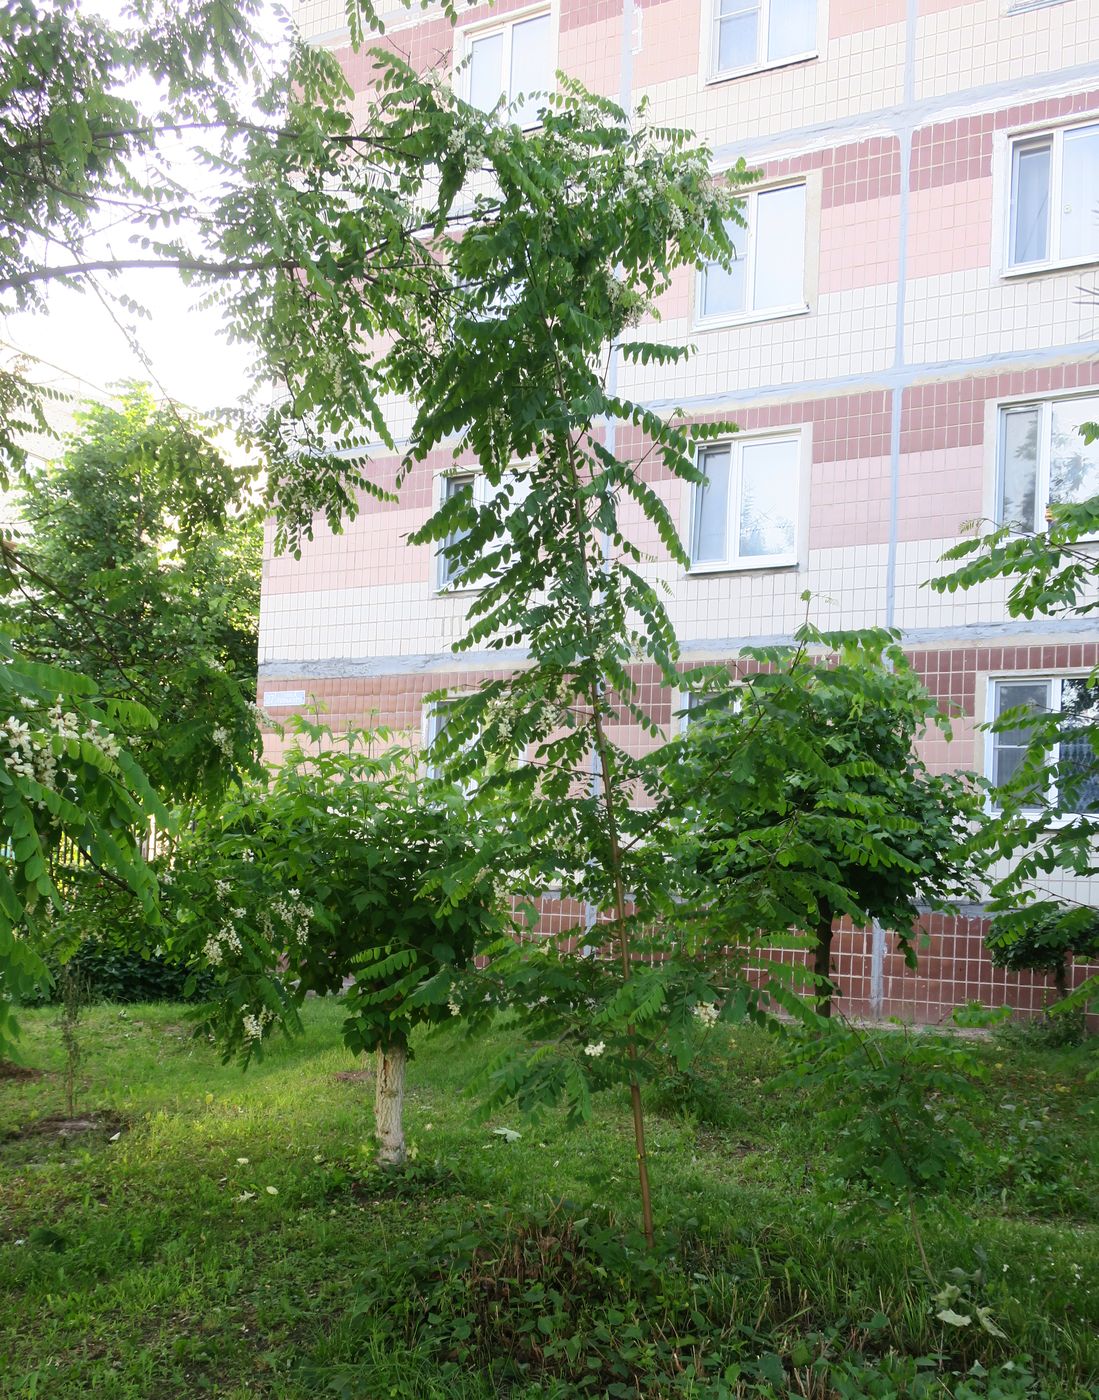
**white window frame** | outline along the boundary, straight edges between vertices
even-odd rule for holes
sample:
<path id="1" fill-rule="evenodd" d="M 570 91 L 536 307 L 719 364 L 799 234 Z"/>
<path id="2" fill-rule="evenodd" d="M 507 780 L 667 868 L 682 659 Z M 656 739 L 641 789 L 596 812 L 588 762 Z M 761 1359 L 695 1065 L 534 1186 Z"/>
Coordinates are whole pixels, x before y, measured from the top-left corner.
<path id="1" fill-rule="evenodd" d="M 1047 713 L 1060 714 L 1064 682 L 1089 679 L 1091 672 L 1085 669 L 1054 674 L 1018 671 L 991 674 L 987 677 L 985 701 L 985 724 L 990 727 L 996 720 L 998 689 L 1002 683 L 1023 682 L 1032 684 L 1047 683 L 1050 687 L 1050 708 Z M 997 735 L 986 728 L 984 736 L 984 775 L 995 784 L 995 760 Z M 1099 822 L 1099 812 L 1063 814 L 1062 825 L 1079 821 Z M 1051 781 L 1047 790 L 1047 798 L 1054 803 L 1057 799 L 1056 784 Z M 1060 762 L 1060 744 L 1053 745 L 1053 763 Z M 1000 811 L 990 794 L 988 801 L 988 811 Z M 1038 812 L 1039 808 L 1023 808 L 1024 811 Z"/>
<path id="2" fill-rule="evenodd" d="M 486 482 L 481 468 L 473 466 L 454 466 L 435 473 L 433 493 L 434 509 L 439 510 L 446 500 L 447 482 L 457 479 L 471 478 L 473 487 L 473 500 L 475 505 L 484 504 Z M 479 592 L 484 583 L 462 584 L 460 576 L 456 577 L 449 573 L 449 565 L 443 550 L 443 542 L 436 546 L 434 561 L 434 593 L 438 596 L 451 596 L 459 594 Z"/>
<path id="3" fill-rule="evenodd" d="M 437 778 L 442 776 L 437 765 L 431 760 L 431 749 L 443 727 L 438 723 L 441 711 L 452 706 L 473 692 L 450 693 L 443 701 L 425 702 L 422 707 L 421 724 L 421 739 L 424 768 L 428 777 Z M 475 780 L 466 789 L 467 795 L 476 789 Z"/>
<path id="4" fill-rule="evenodd" d="M 681 734 L 686 734 L 692 725 L 692 711 L 696 708 L 692 702 L 699 700 L 705 700 L 710 698 L 709 694 L 680 688 L 678 695 L 679 702 L 677 706 L 679 730 Z M 743 682 L 735 682 L 730 676 L 730 689 L 738 692 L 733 696 L 731 708 L 733 713 L 739 713 L 743 704 Z"/>
<path id="5" fill-rule="evenodd" d="M 722 71 L 715 71 L 718 49 L 715 39 L 717 31 L 717 0 L 703 0 L 702 10 L 700 68 L 706 86 L 727 82 L 751 74 L 764 72 L 817 59 L 820 55 L 822 34 L 827 35 L 827 0 L 816 0 L 816 36 L 813 48 L 800 53 L 775 59 L 767 59 L 764 55 L 769 22 L 769 11 L 773 0 L 759 0 L 759 19 L 757 37 L 757 61 L 749 65 Z"/>
<path id="6" fill-rule="evenodd" d="M 551 0 L 551 3 L 536 4 L 484 22 L 460 26 L 455 32 L 453 85 L 464 101 L 470 101 L 471 57 L 473 42 L 498 34 L 504 35 L 517 24 L 544 16 L 549 19 L 550 37 L 549 70 L 547 88 L 552 90 L 558 66 L 559 38 L 559 0 Z M 505 81 L 502 89 L 506 107 L 515 99 L 510 93 L 511 58 L 511 43 L 503 44 L 502 77 Z M 522 130 L 537 130 L 542 122 L 535 120 L 524 125 Z"/>
<path id="7" fill-rule="evenodd" d="M 439 510 L 444 503 L 447 481 L 457 478 L 471 478 L 473 485 L 473 505 L 480 506 L 486 505 L 493 490 L 481 466 L 473 464 L 450 466 L 435 473 L 433 491 L 434 510 Z M 465 583 L 447 573 L 447 561 L 443 552 L 443 544 L 438 544 L 435 549 L 433 594 L 439 598 L 479 593 L 491 581 L 486 577 L 470 583 Z M 525 497 L 526 489 L 519 489 L 520 483 L 515 483 L 519 501 Z M 511 479 L 511 472 L 505 474 L 505 481 Z M 518 470 L 518 463 L 513 470 Z"/>
<path id="8" fill-rule="evenodd" d="M 1066 392 L 1036 396 L 1032 394 L 994 400 L 989 404 L 993 416 L 988 428 L 988 440 L 995 444 L 992 477 L 992 492 L 986 515 L 998 525 L 1003 524 L 1004 451 L 1005 447 L 1004 417 L 1013 410 L 1039 409 L 1040 416 L 1037 455 L 1034 533 L 1043 533 L 1046 528 L 1046 512 L 1050 505 L 1049 493 L 1052 440 L 1052 417 L 1055 404 L 1093 398 L 1099 403 L 1099 384 L 1091 389 L 1082 392 L 1078 387 Z M 1084 536 L 1083 542 L 1099 539 L 1099 536 Z M 1099 408 L 1095 416 L 1099 420 Z"/>
<path id="9" fill-rule="evenodd" d="M 1057 126 L 1041 125 L 1008 133 L 1003 140 L 1000 161 L 999 195 L 994 223 L 995 252 L 1002 278 L 1013 279 L 1064 268 L 1087 266 L 1099 262 L 1099 208 L 1096 212 L 1097 247 L 1091 252 L 1066 258 L 1059 257 L 1060 225 L 1054 218 L 1054 212 L 1061 199 L 1064 136 L 1073 131 L 1099 125 L 1099 111 Z M 1022 147 L 1039 145 L 1048 140 L 1050 144 L 1050 218 L 1048 254 L 1044 260 L 1017 264 L 1012 262 L 1014 169 L 1016 151 Z"/>
<path id="10" fill-rule="evenodd" d="M 421 713 L 421 752 L 426 773 L 429 777 L 436 778 L 441 776 L 437 765 L 432 762 L 430 755 L 432 746 L 441 731 L 438 721 L 441 711 L 477 693 L 474 689 L 447 693 L 446 699 L 422 703 Z M 526 745 L 517 758 L 518 765 L 525 765 L 531 761 L 529 745 Z M 477 778 L 471 778 L 464 787 L 467 796 L 472 795 L 479 785 Z"/>
<path id="11" fill-rule="evenodd" d="M 741 433 L 714 441 L 699 444 L 695 454 L 695 465 L 701 471 L 700 460 L 707 451 L 727 447 L 734 450 L 763 442 L 794 440 L 798 446 L 797 495 L 794 511 L 794 549 L 791 554 L 780 556 L 745 556 L 721 561 L 693 562 L 698 494 L 702 487 L 692 484 L 686 494 L 687 499 L 685 528 L 682 537 L 688 541 L 688 549 L 692 562 L 686 574 L 687 578 L 702 578 L 710 575 L 797 568 L 803 561 L 805 553 L 807 479 L 811 455 L 811 432 L 806 424 L 788 429 L 766 429 Z M 741 472 L 738 462 L 736 489 L 730 492 L 730 519 L 739 519 L 740 482 Z"/>
<path id="12" fill-rule="evenodd" d="M 808 240 L 811 206 L 809 181 L 805 178 L 785 180 L 758 188 L 753 187 L 742 195 L 745 205 L 747 249 L 745 255 L 745 307 L 744 311 L 705 314 L 703 310 L 706 268 L 699 270 L 695 278 L 694 325 L 697 329 L 706 330 L 808 314 L 810 309 L 808 288 L 810 273 Z M 804 203 L 802 301 L 757 309 L 750 304 L 754 285 L 756 237 L 754 231 L 757 224 L 755 210 L 759 197 L 796 187 L 805 190 Z"/>

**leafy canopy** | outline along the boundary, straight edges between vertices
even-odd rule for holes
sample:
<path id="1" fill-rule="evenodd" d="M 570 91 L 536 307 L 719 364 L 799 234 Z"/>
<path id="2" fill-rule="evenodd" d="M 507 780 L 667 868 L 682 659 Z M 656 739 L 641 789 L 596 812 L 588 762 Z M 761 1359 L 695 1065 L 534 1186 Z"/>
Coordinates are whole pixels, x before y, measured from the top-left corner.
<path id="1" fill-rule="evenodd" d="M 130 746 L 148 778 L 166 803 L 212 802 L 228 784 L 256 771 L 259 736 L 251 697 L 255 682 L 262 521 L 248 499 L 247 473 L 230 467 L 205 426 L 172 407 L 157 407 L 145 389 L 131 385 L 115 405 L 91 405 L 80 417 L 78 431 L 60 462 L 26 479 L 18 502 L 26 539 L 3 555 L 11 601 L 7 616 L 21 655 L 74 670 L 93 681 L 100 695 L 137 700 L 157 719 L 156 730 Z"/>
<path id="2" fill-rule="evenodd" d="M 911 964 L 916 921 L 921 908 L 951 909 L 959 898 L 976 894 L 966 873 L 969 825 L 980 812 L 980 795 L 966 776 L 931 773 L 915 746 L 929 732 L 950 736 L 949 722 L 911 669 L 893 632 L 822 633 L 805 626 L 798 646 L 745 650 L 731 682 L 726 668 L 702 668 L 689 680 L 697 695 L 686 734 L 667 754 L 668 785 L 675 799 L 674 833 L 682 866 L 696 875 L 695 897 L 701 918 L 736 935 L 758 923 L 830 933 L 833 918 L 845 916 L 858 928 L 876 920 L 896 934 Z M 783 883 L 769 882 L 782 903 L 761 907 L 748 879 L 781 866 Z"/>
<path id="3" fill-rule="evenodd" d="M 171 950 L 212 973 L 214 986 L 199 1019 L 217 1036 L 227 1058 L 236 1052 L 247 1062 L 276 1023 L 290 1032 L 299 1028 L 297 1010 L 307 993 L 346 993 L 345 1043 L 356 1052 L 407 1045 L 413 1026 L 450 1019 L 456 978 L 509 924 L 501 892 L 500 851 L 490 828 L 477 821 L 461 791 L 445 781 L 420 777 L 413 757 L 384 731 L 349 731 L 342 736 L 304 720 L 267 784 L 248 786 L 202 816 L 180 842 L 167 885 L 173 923 Z M 445 872 L 462 864 L 477 872 L 459 889 Z"/>
<path id="4" fill-rule="evenodd" d="M 1099 848 L 1093 818 L 1099 773 L 1099 668 L 1071 683 L 1071 699 L 1055 711 L 1011 708 L 988 726 L 994 734 L 1014 731 L 1026 748 L 1009 781 L 993 790 L 993 818 L 982 823 L 974 852 L 988 883 L 988 906 L 993 915 L 989 940 L 995 959 L 1003 965 L 1055 971 L 1071 956 L 1094 957 L 1096 909 L 1087 897 L 1078 898 L 1079 884 L 1050 890 L 1050 880 L 1087 879 L 1099 875 Z M 999 578 L 1008 580 L 1007 611 L 1013 618 L 1087 618 L 1098 610 L 1099 555 L 1092 542 L 1099 532 L 1099 496 L 1077 503 L 1051 504 L 1043 532 L 1021 532 L 1011 524 L 961 542 L 943 556 L 959 567 L 930 581 L 936 591 L 953 594 Z M 1087 979 L 1070 998 L 1076 1005 L 1094 994 L 1097 978 Z M 1083 425 L 1085 442 L 1099 439 L 1099 425 Z"/>

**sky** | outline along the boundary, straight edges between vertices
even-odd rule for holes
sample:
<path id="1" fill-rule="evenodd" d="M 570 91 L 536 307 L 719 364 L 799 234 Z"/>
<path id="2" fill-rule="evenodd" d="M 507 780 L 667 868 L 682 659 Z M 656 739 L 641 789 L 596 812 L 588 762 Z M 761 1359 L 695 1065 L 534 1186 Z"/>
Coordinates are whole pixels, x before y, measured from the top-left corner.
<path id="1" fill-rule="evenodd" d="M 0 342 L 40 361 L 34 376 L 44 382 L 71 386 L 71 380 L 83 381 L 91 391 L 109 392 L 111 385 L 129 377 L 154 382 L 154 389 L 195 408 L 206 410 L 231 404 L 247 389 L 248 348 L 228 345 L 219 333 L 220 318 L 216 310 L 197 310 L 198 292 L 185 289 L 174 270 L 124 272 L 105 285 L 142 303 L 151 313 L 151 319 L 121 318 L 133 327 L 141 348 L 150 360 L 152 375 L 129 339 L 93 291 L 80 292 L 56 286 L 47 288 L 47 312 L 5 317 L 0 326 Z M 81 7 L 117 21 L 125 0 L 80 0 Z M 124 232 L 109 240 L 112 254 L 122 257 L 133 254 Z M 210 178 L 202 168 L 192 164 L 195 181 Z M 184 156 L 180 168 L 189 166 Z"/>

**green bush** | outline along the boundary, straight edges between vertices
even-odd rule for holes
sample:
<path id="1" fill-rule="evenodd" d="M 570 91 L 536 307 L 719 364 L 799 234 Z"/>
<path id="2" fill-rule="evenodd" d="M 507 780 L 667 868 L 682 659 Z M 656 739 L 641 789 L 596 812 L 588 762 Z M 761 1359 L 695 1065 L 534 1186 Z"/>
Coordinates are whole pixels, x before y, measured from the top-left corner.
<path id="1" fill-rule="evenodd" d="M 203 1001 L 210 995 L 210 976 L 202 973 L 187 995 L 186 982 L 193 974 L 185 967 L 155 952 L 145 955 L 119 947 L 108 938 L 92 935 L 81 941 L 65 965 L 81 977 L 90 1002 L 107 1001 L 121 1003 L 172 1001 Z M 54 984 L 25 1005 L 58 1004 L 61 999 L 57 974 L 61 965 L 58 959 L 48 959 Z"/>

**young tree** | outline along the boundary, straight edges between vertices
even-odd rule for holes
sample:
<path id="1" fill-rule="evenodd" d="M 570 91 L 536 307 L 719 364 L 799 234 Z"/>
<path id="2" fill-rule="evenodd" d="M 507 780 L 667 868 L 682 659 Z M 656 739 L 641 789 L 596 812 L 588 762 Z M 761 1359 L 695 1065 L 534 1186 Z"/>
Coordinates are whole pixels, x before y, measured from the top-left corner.
<path id="1" fill-rule="evenodd" d="M 875 920 L 895 934 L 911 965 L 916 965 L 914 941 L 920 909 L 946 910 L 975 893 L 968 872 L 969 826 L 979 815 L 979 791 L 966 776 L 930 774 L 914 745 L 927 730 L 950 734 L 949 723 L 908 664 L 893 632 L 822 634 L 805 627 L 798 647 L 746 651 L 731 678 L 725 669 L 698 672 L 699 691 L 685 736 L 668 754 L 668 786 L 679 805 L 673 819 L 678 842 L 691 868 L 713 885 L 709 911 L 720 918 L 726 885 L 738 884 L 780 852 L 785 879 L 802 881 L 803 910 L 793 924 L 811 937 L 819 1013 L 828 1017 L 832 1006 L 831 951 L 835 919 L 847 916 L 857 928 Z M 747 764 L 752 778 L 746 791 L 740 775 Z"/>
<path id="2" fill-rule="evenodd" d="M 391 381 L 418 404 L 407 469 L 441 445 L 478 464 L 488 486 L 484 503 L 457 492 L 412 539 L 444 547 L 466 586 L 480 586 L 460 649 L 524 645 L 530 663 L 451 704 L 441 747 L 457 777 L 490 773 L 481 791 L 507 790 L 517 797 L 515 844 L 527 852 L 527 877 L 609 913 L 598 940 L 613 948 L 617 973 L 576 955 L 533 965 L 557 987 L 523 1000 L 539 1043 L 498 1073 L 496 1082 L 531 1106 L 566 1094 L 581 1112 L 597 1058 L 604 1083 L 617 1073 L 630 1089 L 645 1235 L 653 1232 L 639 1075 L 639 1029 L 664 1010 L 667 984 L 640 955 L 650 946 L 638 926 L 652 911 L 636 846 L 646 770 L 617 726 L 629 721 L 654 734 L 635 668 L 643 660 L 674 685 L 677 654 L 674 632 L 658 591 L 642 572 L 644 554 L 627 535 L 628 501 L 677 561 L 687 563 L 670 511 L 644 477 L 643 463 L 655 460 L 675 479 L 696 481 L 694 446 L 723 428 L 669 422 L 608 388 L 608 357 L 670 365 L 684 358 L 685 348 L 629 341 L 629 329 L 668 286 L 675 270 L 733 256 L 726 222 L 737 218 L 741 167 L 719 186 L 710 178 L 710 153 L 681 134 L 632 126 L 618 106 L 564 82 L 545 102 L 540 130 L 526 136 L 515 126 L 489 120 L 476 133 L 477 163 L 488 177 L 471 191 L 460 236 L 436 238 L 438 291 L 392 351 Z M 639 429 L 647 443 L 635 454 L 617 451 L 611 428 L 619 423 Z"/>
<path id="3" fill-rule="evenodd" d="M 54 284 L 77 287 L 103 299 L 124 329 L 140 310 L 115 280 L 136 267 L 182 276 L 223 306 L 226 333 L 252 346 L 258 405 L 238 419 L 242 433 L 261 448 L 281 543 L 294 543 L 320 511 L 336 526 L 357 508 L 359 490 L 373 490 L 362 433 L 392 441 L 379 407 L 383 380 L 368 343 L 404 329 L 422 268 L 434 261 L 421 232 L 444 224 L 468 170 L 476 169 L 483 116 L 459 105 L 441 85 L 384 56 L 378 60 L 379 99 L 359 125 L 350 116 L 352 93 L 334 57 L 287 38 L 285 53 L 264 42 L 255 27 L 256 0 L 135 0 L 113 26 L 66 0 L 14 0 L 0 9 L 0 315 L 46 308 L 45 291 Z M 137 885 L 151 902 L 153 885 L 115 829 L 135 830 L 155 806 L 137 768 L 112 755 L 109 780 L 91 759 L 68 756 L 63 826 L 31 837 L 22 794 L 5 804 L 0 836 L 6 894 L 0 933 L 0 974 L 12 990 L 42 981 L 45 966 L 15 934 L 46 895 L 38 845 L 68 832 L 114 878 Z M 138 705 L 95 708 L 95 687 L 64 667 L 42 672 L 23 662 L 4 676 L 4 721 L 22 741 L 24 724 L 51 746 L 46 712 L 58 699 L 83 725 L 152 722 Z M 0 490 L 26 465 L 21 433 L 43 427 L 42 392 L 18 366 L 0 370 Z M 176 177 L 184 150 L 210 174 L 198 194 Z M 349 0 L 348 15 L 355 44 L 375 20 L 370 4 Z M 13 753 L 13 786 L 34 804 L 20 756 Z M 7 588 L 21 561 L 5 541 Z M 4 633 L 5 654 L 18 661 L 19 641 Z"/>
<path id="4" fill-rule="evenodd" d="M 1008 780 L 992 790 L 993 816 L 982 823 L 975 851 L 986 878 L 991 919 L 989 942 L 1001 963 L 1054 971 L 1074 956 L 1094 957 L 1095 906 L 1047 888 L 1046 877 L 1090 878 L 1099 875 L 1099 849 L 1090 815 L 1099 807 L 1099 670 L 1066 684 L 1067 696 L 1054 712 L 1031 706 L 1006 709 L 990 726 L 994 733 L 1013 732 L 1023 748 L 1021 760 Z M 1081 502 L 1051 504 L 1046 530 L 1034 534 L 1011 523 L 952 547 L 943 558 L 960 566 L 930 583 L 938 592 L 956 592 L 997 578 L 1011 581 L 1006 606 L 1011 617 L 1090 617 L 1098 611 L 1099 558 L 1089 542 L 1099 533 L 1099 496 Z M 1093 995 L 1099 979 L 1092 976 L 1065 1001 L 1077 1006 Z M 1099 424 L 1083 426 L 1084 443 L 1099 442 Z"/>
<path id="5" fill-rule="evenodd" d="M 355 1052 L 378 1051 L 375 1110 L 380 1163 L 398 1166 L 405 1158 L 402 1106 L 411 1032 L 419 1024 L 444 1022 L 461 1012 L 455 989 L 476 955 L 497 942 L 510 924 L 502 894 L 506 880 L 498 827 L 480 824 L 460 788 L 418 774 L 414 758 L 382 732 L 335 735 L 321 726 L 299 721 L 298 737 L 265 786 L 249 786 L 203 816 L 181 843 L 168 881 L 173 951 L 212 971 L 217 984 L 209 1002 L 196 1015 L 218 1039 L 227 1058 L 237 1053 L 246 1065 L 275 1025 L 295 1031 L 301 1002 L 309 994 L 345 994 L 344 1042 Z M 448 871 L 469 871 L 459 889 Z"/>
<path id="6" fill-rule="evenodd" d="M 1063 1002 L 1069 993 L 1068 980 L 1073 961 L 1099 962 L 1099 911 L 1085 906 L 1066 906 L 1025 923 L 997 929 L 987 940 L 993 964 L 1015 971 L 1035 971 L 1053 977 L 1058 1000 Z"/>
<path id="7" fill-rule="evenodd" d="M 118 280 L 137 269 L 182 277 L 222 310 L 226 335 L 251 347 L 255 398 L 235 421 L 263 459 L 282 544 L 294 544 L 324 514 L 335 528 L 358 509 L 359 492 L 378 492 L 368 467 L 367 434 L 394 448 L 381 405 L 385 382 L 370 346 L 406 330 L 411 301 L 431 287 L 432 254 L 422 235 L 461 215 L 452 205 L 468 174 L 478 169 L 484 116 L 457 102 L 435 74 L 422 77 L 392 55 L 375 54 L 377 97 L 359 123 L 351 116 L 354 94 L 332 53 L 305 45 L 288 29 L 272 42 L 257 29 L 260 0 L 132 0 L 115 25 L 65 0 L 15 0 L 0 9 L 0 317 L 15 311 L 44 310 L 50 285 L 73 286 L 101 298 L 136 345 L 132 321 L 141 310 Z M 0 484 L 24 462 L 19 430 L 42 426 L 39 391 L 24 372 L 0 370 Z M 347 0 L 352 43 L 381 25 L 369 0 Z M 200 181 L 179 180 L 180 156 L 203 172 Z"/>
<path id="8" fill-rule="evenodd" d="M 19 504 L 24 540 L 4 554 L 10 597 L 8 616 L 23 656 L 77 671 L 92 680 L 100 696 L 137 699 L 156 718 L 156 728 L 131 746 L 145 773 L 166 804 L 214 803 L 228 784 L 258 770 L 254 693 L 262 521 L 248 498 L 248 475 L 228 464 L 203 425 L 168 406 L 157 407 L 146 389 L 130 385 L 116 405 L 90 405 L 61 461 L 25 480 Z"/>

